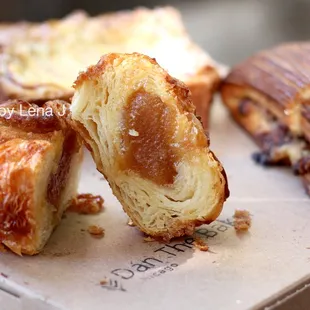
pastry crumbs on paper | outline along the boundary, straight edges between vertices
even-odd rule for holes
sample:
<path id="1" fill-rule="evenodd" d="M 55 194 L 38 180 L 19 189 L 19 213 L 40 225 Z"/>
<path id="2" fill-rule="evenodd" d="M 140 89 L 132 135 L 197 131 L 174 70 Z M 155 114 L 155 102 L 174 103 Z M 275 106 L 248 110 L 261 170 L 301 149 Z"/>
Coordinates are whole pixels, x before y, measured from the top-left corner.
<path id="1" fill-rule="evenodd" d="M 128 217 L 127 224 L 127 225 L 131 227 L 135 227 L 135 225 L 131 219 L 129 218 Z"/>
<path id="2" fill-rule="evenodd" d="M 194 246 L 200 250 L 201 251 L 208 251 L 209 249 L 209 247 L 205 241 L 198 237 L 195 237 L 194 242 L 193 241 Z"/>
<path id="3" fill-rule="evenodd" d="M 149 236 L 143 238 L 144 242 L 152 242 L 157 241 L 155 239 Z"/>
<path id="4" fill-rule="evenodd" d="M 79 194 L 72 202 L 70 207 L 69 207 L 68 211 L 75 212 L 81 214 L 96 214 L 101 212 L 103 208 L 104 200 L 101 196 L 97 195 L 87 194 Z"/>
<path id="5" fill-rule="evenodd" d="M 90 233 L 93 237 L 100 238 L 104 237 L 105 231 L 102 227 L 95 225 L 90 225 L 88 228 L 89 235 Z"/>
<path id="6" fill-rule="evenodd" d="M 251 217 L 249 211 L 245 210 L 235 210 L 234 216 L 234 227 L 237 232 L 244 232 L 248 231 L 251 226 Z"/>
<path id="7" fill-rule="evenodd" d="M 100 281 L 100 285 L 106 285 L 108 283 L 108 279 L 104 278 L 106 279 L 104 279 Z"/>

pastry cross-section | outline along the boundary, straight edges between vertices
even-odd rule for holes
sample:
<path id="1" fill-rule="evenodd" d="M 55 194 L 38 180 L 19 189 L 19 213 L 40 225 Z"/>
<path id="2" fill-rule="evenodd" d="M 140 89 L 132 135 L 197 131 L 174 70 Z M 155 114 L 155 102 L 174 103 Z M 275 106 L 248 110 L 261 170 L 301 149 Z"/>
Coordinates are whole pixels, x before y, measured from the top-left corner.
<path id="1" fill-rule="evenodd" d="M 80 74 L 75 83 L 75 92 L 71 107 L 73 125 L 81 135 L 92 154 L 98 169 L 107 179 L 114 193 L 135 225 L 151 236 L 167 239 L 193 233 L 195 226 L 211 222 L 217 218 L 228 195 L 227 181 L 223 167 L 209 148 L 209 142 L 200 122 L 196 117 L 189 89 L 181 82 L 173 78 L 152 59 L 144 55 L 135 53 L 133 54 L 109 54 L 102 57 L 98 63 Z"/>

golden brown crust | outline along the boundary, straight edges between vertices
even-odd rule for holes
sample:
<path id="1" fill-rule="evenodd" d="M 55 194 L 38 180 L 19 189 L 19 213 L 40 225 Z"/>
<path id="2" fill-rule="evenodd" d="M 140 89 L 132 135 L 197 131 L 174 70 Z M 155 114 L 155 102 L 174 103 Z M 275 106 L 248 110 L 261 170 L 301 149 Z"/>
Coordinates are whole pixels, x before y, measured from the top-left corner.
<path id="1" fill-rule="evenodd" d="M 5 243 L 12 241 L 19 241 L 30 242 L 34 235 L 35 225 L 34 216 L 32 207 L 34 203 L 32 174 L 28 169 L 24 169 L 19 167 L 27 167 L 31 165 L 33 156 L 44 152 L 48 144 L 44 141 L 31 141 L 27 142 L 15 139 L 0 145 L 0 170 L 1 174 L 0 183 L 0 199 L 1 203 L 0 212 L 0 241 Z"/>
<path id="2" fill-rule="evenodd" d="M 70 177 L 73 169 L 76 169 L 80 164 L 74 159 L 80 157 L 81 143 L 72 130 L 62 127 L 57 118 L 45 105 L 39 109 L 36 105 L 21 101 L 9 101 L 0 106 L 2 110 L 0 121 L 0 170 L 1 174 L 0 183 L 0 241 L 17 254 L 34 254 L 41 250 L 53 229 L 58 222 L 62 213 L 69 203 L 66 199 L 72 200 L 74 192 L 67 194 L 68 182 L 73 182 L 70 186 L 74 187 L 74 180 Z"/>
<path id="3" fill-rule="evenodd" d="M 263 151 L 253 157 L 262 164 L 295 164 L 301 157 L 306 144 L 297 137 L 304 136 L 310 138 L 308 121 L 307 104 L 310 93 L 310 69 L 307 65 L 310 43 L 291 43 L 282 45 L 266 51 L 260 52 L 234 68 L 226 78 L 221 87 L 223 101 L 230 111 L 234 119 L 251 135 Z"/>
<path id="4" fill-rule="evenodd" d="M 104 174 L 113 191 L 136 226 L 150 236 L 167 240 L 187 234 L 192 234 L 196 226 L 213 221 L 220 214 L 224 202 L 229 194 L 225 172 L 217 159 L 208 148 L 209 142 L 200 123 L 193 113 L 194 109 L 188 88 L 182 83 L 173 78 L 150 57 L 136 53 L 130 54 L 118 54 L 114 53 L 101 58 L 97 65 L 91 67 L 79 76 L 75 84 L 76 91 L 71 107 L 74 126 L 85 140 L 91 151 L 99 171 Z"/>
<path id="5" fill-rule="evenodd" d="M 310 72 L 309 61 L 310 43 L 289 43 L 259 53 L 233 68 L 221 86 L 221 93 L 224 103 L 229 109 L 233 117 L 251 136 L 261 149 L 261 152 L 254 154 L 254 159 L 261 164 L 279 164 L 292 165 L 295 173 L 303 175 L 303 179 L 307 180 L 310 169 L 309 161 L 310 121 L 309 107 L 310 97 Z"/>
<path id="6" fill-rule="evenodd" d="M 197 108 L 197 114 L 201 116 L 206 128 L 211 100 L 220 79 L 216 63 L 201 49 L 192 42 L 183 25 L 179 12 L 172 8 L 167 7 L 152 10 L 140 8 L 134 10 L 101 15 L 96 17 L 88 17 L 84 12 L 76 12 L 61 20 L 47 21 L 41 24 L 37 23 L 23 23 L 0 26 L 0 45 L 2 49 L 0 53 L 0 60 L 3 64 L 0 74 L 0 86 L 3 90 L 3 100 L 16 98 L 31 101 L 55 99 L 62 99 L 66 100 L 73 95 L 72 82 L 79 70 L 90 63 L 94 63 L 101 55 L 111 52 L 133 52 L 137 51 L 155 57 L 172 74 L 187 84 L 193 93 L 194 102 Z M 54 57 L 49 57 L 51 51 Z M 21 51 L 20 46 L 25 46 Z M 77 33 L 76 29 L 81 29 Z"/>
<path id="7" fill-rule="evenodd" d="M 301 90 L 307 88 L 310 83 L 310 68 L 308 65 L 310 58 L 309 54 L 310 48 L 310 43 L 291 43 L 278 46 L 272 49 L 261 52 L 250 58 L 241 64 L 235 67 L 226 78 L 225 83 L 246 87 L 247 86 L 255 89 L 272 99 L 280 105 L 282 109 L 289 109 L 298 102 L 297 98 L 301 96 Z"/>
<path id="8" fill-rule="evenodd" d="M 255 55 L 239 65 L 234 67 L 223 83 L 222 89 L 222 93 L 224 101 L 229 108 L 233 109 L 237 100 L 248 98 L 256 100 L 261 106 L 276 117 L 281 123 L 287 125 L 293 134 L 299 135 L 303 134 L 300 122 L 301 114 L 301 108 L 304 102 L 308 100 L 309 95 L 310 75 L 310 69 L 308 65 L 310 47 L 310 43 L 293 43 L 281 45 L 269 50 L 264 51 Z"/>
<path id="9" fill-rule="evenodd" d="M 109 54 L 101 57 L 99 61 L 96 65 L 92 65 L 88 67 L 86 71 L 84 71 L 80 72 L 78 76 L 73 85 L 73 88 L 76 89 L 81 86 L 83 82 L 90 81 L 96 81 L 101 74 L 101 72 L 105 70 L 106 65 L 108 62 L 112 62 L 117 56 L 117 54 Z"/>
<path id="10" fill-rule="evenodd" d="M 196 107 L 196 115 L 201 117 L 202 123 L 204 128 L 207 129 L 209 128 L 209 124 L 210 110 L 214 94 L 218 89 L 220 85 L 221 79 L 219 73 L 215 68 L 210 66 L 207 66 L 198 73 L 196 77 L 193 77 L 185 82 L 191 92 L 191 96 L 194 103 Z"/>

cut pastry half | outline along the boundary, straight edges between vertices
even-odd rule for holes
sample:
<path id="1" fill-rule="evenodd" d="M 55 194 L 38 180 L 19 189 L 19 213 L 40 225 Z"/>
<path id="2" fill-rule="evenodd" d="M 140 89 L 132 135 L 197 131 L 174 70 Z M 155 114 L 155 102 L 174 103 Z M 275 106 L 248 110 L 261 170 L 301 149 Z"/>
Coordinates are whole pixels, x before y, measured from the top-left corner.
<path id="1" fill-rule="evenodd" d="M 81 143 L 76 133 L 71 129 L 58 121 L 57 117 L 45 105 L 41 108 L 23 101 L 5 102 L 1 105 L 0 126 L 0 242 L 17 254 L 36 254 L 42 249 L 55 227 L 59 222 L 63 213 L 70 204 L 76 193 L 82 154 Z"/>
<path id="2" fill-rule="evenodd" d="M 195 226 L 214 221 L 220 213 L 224 202 L 229 194 L 224 169 L 209 148 L 209 141 L 204 132 L 201 124 L 194 114 L 195 109 L 188 89 L 184 84 L 173 78 L 152 59 L 144 55 L 135 53 L 133 54 L 107 54 L 94 66 L 89 67 L 85 72 L 81 73 L 75 83 L 75 91 L 71 107 L 73 125 L 81 135 L 92 154 L 99 171 L 104 174 L 116 196 L 135 225 L 149 235 L 167 240 L 187 234 L 192 234 Z"/>

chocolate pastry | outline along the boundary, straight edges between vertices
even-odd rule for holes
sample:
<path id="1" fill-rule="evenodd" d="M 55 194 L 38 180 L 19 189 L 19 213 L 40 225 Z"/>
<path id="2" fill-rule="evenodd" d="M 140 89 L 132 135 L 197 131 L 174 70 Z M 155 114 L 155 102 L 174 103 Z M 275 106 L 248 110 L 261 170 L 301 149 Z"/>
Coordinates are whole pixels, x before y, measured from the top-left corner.
<path id="1" fill-rule="evenodd" d="M 228 107 L 233 117 L 252 137 L 262 151 L 253 155 L 254 159 L 258 162 L 265 165 L 275 165 L 284 164 L 293 166 L 295 173 L 303 175 L 306 184 L 310 178 L 306 175 L 310 172 L 309 158 L 310 124 L 309 102 L 310 98 L 310 43 L 289 43 L 259 53 L 233 68 L 221 86 L 221 92 L 224 104 Z"/>

